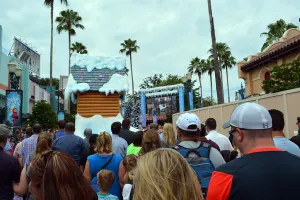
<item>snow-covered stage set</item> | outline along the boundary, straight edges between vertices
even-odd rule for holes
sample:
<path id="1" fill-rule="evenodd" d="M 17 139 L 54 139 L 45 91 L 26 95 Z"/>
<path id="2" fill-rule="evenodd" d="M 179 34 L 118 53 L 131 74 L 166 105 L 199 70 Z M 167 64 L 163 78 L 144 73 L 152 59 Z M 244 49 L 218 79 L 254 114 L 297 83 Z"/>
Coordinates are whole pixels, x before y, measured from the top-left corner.
<path id="1" fill-rule="evenodd" d="M 71 60 L 71 68 L 64 94 L 66 100 L 70 98 L 72 103 L 77 105 L 77 114 L 75 120 L 76 130 L 75 134 L 83 138 L 83 133 L 86 128 L 91 128 L 95 134 L 105 131 L 111 134 L 111 124 L 116 121 L 122 122 L 124 116 L 134 122 L 132 125 L 132 130 L 135 131 L 146 126 L 146 98 L 161 97 L 179 94 L 179 111 L 184 112 L 184 85 L 182 84 L 141 90 L 137 99 L 128 103 L 124 103 L 128 89 L 128 77 L 126 74 L 126 62 L 125 58 L 119 57 L 92 57 L 88 55 L 80 54 L 73 54 Z M 192 101 L 190 97 L 190 104 Z"/>

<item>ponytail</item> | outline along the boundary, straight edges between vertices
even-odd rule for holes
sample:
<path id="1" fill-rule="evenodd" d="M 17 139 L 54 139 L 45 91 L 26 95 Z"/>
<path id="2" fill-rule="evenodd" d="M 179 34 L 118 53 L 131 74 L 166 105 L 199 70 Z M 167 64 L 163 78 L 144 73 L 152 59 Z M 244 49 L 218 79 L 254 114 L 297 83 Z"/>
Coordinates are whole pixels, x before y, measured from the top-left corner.
<path id="1" fill-rule="evenodd" d="M 105 132 L 101 133 L 97 138 L 96 145 L 96 152 L 100 154 L 105 153 L 111 153 L 112 151 L 112 139 L 109 133 Z"/>
<path id="2" fill-rule="evenodd" d="M 38 155 L 39 155 L 46 151 L 50 150 L 52 147 L 53 141 L 53 137 L 51 133 L 45 132 L 43 133 L 41 133 L 38 138 L 37 147 L 35 152 L 37 156 Z"/>
<path id="3" fill-rule="evenodd" d="M 142 146 L 142 148 L 139 154 L 139 155 L 143 155 L 151 151 L 156 150 L 156 149 L 161 147 L 161 142 L 158 133 L 157 134 L 156 130 L 151 130 L 151 129 L 145 133 L 143 137 Z"/>

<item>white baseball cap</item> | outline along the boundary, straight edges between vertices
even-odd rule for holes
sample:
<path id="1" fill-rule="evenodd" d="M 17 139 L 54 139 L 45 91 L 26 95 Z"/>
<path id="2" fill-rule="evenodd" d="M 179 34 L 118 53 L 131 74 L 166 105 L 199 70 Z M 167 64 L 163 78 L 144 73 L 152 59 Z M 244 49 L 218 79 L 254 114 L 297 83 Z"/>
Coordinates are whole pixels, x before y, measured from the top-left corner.
<path id="1" fill-rule="evenodd" d="M 201 124 L 200 120 L 198 116 L 192 113 L 185 113 L 180 115 L 176 122 L 176 126 L 181 129 L 187 131 L 199 131 L 197 130 L 201 129 Z M 187 128 L 192 125 L 196 125 L 197 127 L 198 128 L 194 129 Z"/>
<path id="2" fill-rule="evenodd" d="M 268 129 L 272 128 L 272 119 L 267 109 L 256 103 L 248 102 L 242 104 L 235 108 L 231 115 L 230 121 L 223 124 L 223 129 L 228 128 L 231 126 L 243 129 L 256 130 L 261 130 Z"/>

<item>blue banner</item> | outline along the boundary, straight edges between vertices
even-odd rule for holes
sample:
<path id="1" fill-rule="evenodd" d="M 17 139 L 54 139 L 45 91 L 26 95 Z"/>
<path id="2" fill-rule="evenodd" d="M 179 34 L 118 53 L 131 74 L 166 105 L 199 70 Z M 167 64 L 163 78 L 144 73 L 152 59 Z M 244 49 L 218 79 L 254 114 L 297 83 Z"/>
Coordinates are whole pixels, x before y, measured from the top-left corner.
<path id="1" fill-rule="evenodd" d="M 14 127 L 21 127 L 22 125 L 22 100 L 23 94 L 22 90 L 6 90 L 6 119 L 7 125 Z"/>

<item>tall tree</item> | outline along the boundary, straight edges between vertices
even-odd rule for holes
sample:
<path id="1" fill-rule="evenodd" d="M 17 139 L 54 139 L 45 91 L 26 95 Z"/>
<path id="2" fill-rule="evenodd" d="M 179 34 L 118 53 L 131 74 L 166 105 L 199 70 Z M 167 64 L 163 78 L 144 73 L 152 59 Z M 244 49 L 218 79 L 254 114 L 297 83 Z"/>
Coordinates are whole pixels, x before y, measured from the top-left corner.
<path id="1" fill-rule="evenodd" d="M 134 95 L 134 80 L 132 66 L 132 53 L 137 53 L 137 51 L 141 48 L 137 45 L 137 41 L 135 40 L 127 39 L 129 40 L 124 40 L 123 44 L 122 42 L 121 44 L 122 48 L 120 49 L 120 53 L 125 53 L 127 57 L 128 55 L 130 58 L 130 68 L 131 72 L 132 86 L 132 95 Z"/>
<path id="2" fill-rule="evenodd" d="M 71 50 L 71 54 L 75 52 L 81 54 L 88 54 L 88 50 L 86 49 L 86 45 L 85 47 L 82 43 L 76 42 L 72 44 Z"/>
<path id="3" fill-rule="evenodd" d="M 81 23 L 82 19 L 78 14 L 78 12 L 71 10 L 68 9 L 60 12 L 60 16 L 56 18 L 56 22 L 58 23 L 57 28 L 57 30 L 59 34 L 63 31 L 64 31 L 68 32 L 69 50 L 68 59 L 69 57 L 68 73 L 70 74 L 71 53 L 71 36 L 77 35 L 76 34 L 75 28 L 85 29 L 84 28 L 84 27 Z"/>
<path id="4" fill-rule="evenodd" d="M 228 102 L 230 102 L 230 90 L 229 86 L 228 73 L 228 69 L 229 69 L 233 68 L 236 64 L 236 61 L 234 57 L 232 56 L 230 51 L 227 51 L 224 56 L 224 62 L 222 68 L 225 68 L 226 72 L 227 86 L 228 98 Z"/>
<path id="5" fill-rule="evenodd" d="M 51 31 L 50 38 L 51 36 L 50 43 L 50 86 L 52 86 L 53 66 L 53 16 L 54 4 L 54 0 L 44 0 L 44 4 L 48 7 L 50 7 L 51 27 Z M 66 4 L 64 5 L 68 6 L 68 1 L 66 0 L 60 0 L 61 4 Z"/>
<path id="6" fill-rule="evenodd" d="M 235 58 L 232 56 L 231 51 L 227 44 L 225 43 L 218 42 L 216 45 L 217 51 L 217 53 L 219 61 L 221 68 L 226 70 L 227 89 L 228 95 L 228 102 L 230 102 L 229 86 L 228 75 L 228 68 L 232 68 L 236 63 Z M 212 54 L 208 57 L 212 60 L 213 60 L 213 51 L 212 47 L 209 51 L 209 53 Z M 222 72 L 222 69 L 221 71 L 221 77 L 223 77 Z"/>
<path id="7" fill-rule="evenodd" d="M 211 91 L 210 97 L 212 102 L 213 98 L 212 89 L 212 74 L 214 71 L 213 61 L 209 59 L 207 59 L 206 62 L 205 69 L 204 67 L 204 72 L 207 72 L 210 77 L 210 91 L 211 89 L 210 93 Z"/>
<path id="8" fill-rule="evenodd" d="M 215 31 L 214 26 L 214 22 L 212 12 L 211 4 L 211 0 L 208 0 L 208 9 L 210 22 L 211 30 L 212 45 L 213 51 L 213 55 L 214 59 L 213 59 L 215 75 L 216 85 L 217 97 L 219 105 L 220 104 L 224 103 L 224 102 L 223 84 L 220 72 L 220 67 L 217 54 L 216 43 Z"/>
<path id="9" fill-rule="evenodd" d="M 188 68 L 188 70 L 190 73 L 197 74 L 198 76 L 200 87 L 200 95 L 202 98 L 202 84 L 201 77 L 204 71 L 206 65 L 206 61 L 203 59 L 200 60 L 198 57 L 196 57 L 192 59 Z M 201 103 L 200 101 L 200 105 L 201 107 Z"/>
<path id="10" fill-rule="evenodd" d="M 267 27 L 268 31 L 266 32 L 261 33 L 261 36 L 265 36 L 267 37 L 265 42 L 262 47 L 261 50 L 262 51 L 266 48 L 271 44 L 275 42 L 278 42 L 280 38 L 281 38 L 285 31 L 292 28 L 298 28 L 298 26 L 292 23 L 288 23 L 288 25 L 283 19 L 279 19 L 281 20 L 278 20 L 274 23 L 269 24 Z"/>

